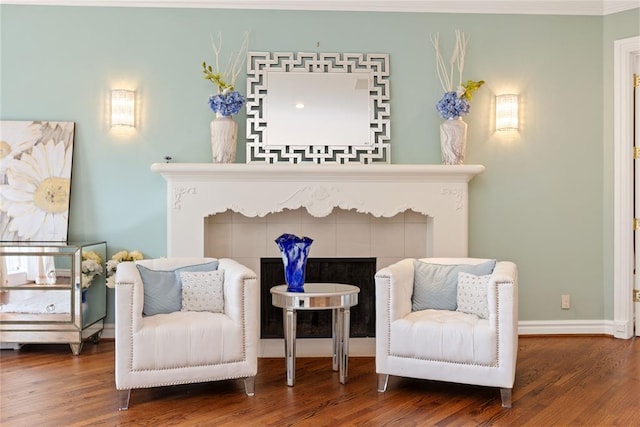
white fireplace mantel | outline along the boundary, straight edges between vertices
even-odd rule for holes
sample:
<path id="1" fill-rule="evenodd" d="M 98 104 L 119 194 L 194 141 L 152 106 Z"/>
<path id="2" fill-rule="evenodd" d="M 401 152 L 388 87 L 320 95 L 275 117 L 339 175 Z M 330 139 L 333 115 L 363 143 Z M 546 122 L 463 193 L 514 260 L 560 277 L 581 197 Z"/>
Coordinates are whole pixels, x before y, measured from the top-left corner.
<path id="1" fill-rule="evenodd" d="M 156 163 L 151 166 L 151 170 L 163 176 L 167 182 L 167 256 L 204 256 L 204 218 L 229 210 L 253 217 L 304 207 L 314 217 L 328 216 L 335 207 L 370 214 L 376 217 L 389 217 L 410 209 L 430 218 L 428 256 L 466 256 L 468 251 L 468 182 L 486 169 L 481 165 L 400 165 L 394 164 L 350 165 L 302 164 L 270 164 Z"/>

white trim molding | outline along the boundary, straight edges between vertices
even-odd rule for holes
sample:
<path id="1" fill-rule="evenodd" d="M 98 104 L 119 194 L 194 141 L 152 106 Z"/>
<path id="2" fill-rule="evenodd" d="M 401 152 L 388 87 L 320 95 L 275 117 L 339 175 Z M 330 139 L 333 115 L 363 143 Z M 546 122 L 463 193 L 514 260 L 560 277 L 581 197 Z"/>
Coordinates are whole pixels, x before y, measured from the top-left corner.
<path id="1" fill-rule="evenodd" d="M 582 335 L 597 334 L 614 335 L 614 325 L 612 321 L 608 320 L 594 320 L 561 320 L 539 321 L 518 321 L 518 335 Z"/>
<path id="2" fill-rule="evenodd" d="M 106 323 L 105 325 L 104 323 L 103 331 L 101 335 L 101 338 L 107 339 L 111 340 L 111 339 L 115 340 L 115 324 L 113 323 Z"/>
<path id="3" fill-rule="evenodd" d="M 633 37 L 614 41 L 614 183 L 614 314 L 615 338 L 630 338 L 633 334 L 633 308 L 632 295 L 634 282 L 633 277 L 634 262 L 632 220 L 634 211 L 633 166 L 632 150 L 633 144 L 633 103 L 632 78 L 633 55 L 640 54 L 640 37 Z"/>
<path id="4" fill-rule="evenodd" d="M 66 6 L 148 7 L 183 8 L 252 9 L 338 11 L 351 11 L 451 13 L 504 14 L 565 15 L 606 15 L 640 7 L 637 0 L 547 0 L 543 1 L 529 0 L 375 0 L 183 0 L 23 0 L 0 0 L 0 4 L 33 5 Z"/>

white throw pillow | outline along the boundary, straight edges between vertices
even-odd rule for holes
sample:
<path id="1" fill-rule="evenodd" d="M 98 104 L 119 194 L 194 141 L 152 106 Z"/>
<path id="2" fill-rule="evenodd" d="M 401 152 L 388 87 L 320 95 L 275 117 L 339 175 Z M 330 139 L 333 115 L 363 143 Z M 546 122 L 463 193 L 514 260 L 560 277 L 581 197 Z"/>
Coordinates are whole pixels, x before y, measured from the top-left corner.
<path id="1" fill-rule="evenodd" d="M 181 311 L 207 311 L 219 313 L 224 312 L 224 299 L 223 292 L 224 270 L 215 270 L 217 271 L 199 272 L 181 272 L 180 275 L 182 283 L 182 306 Z"/>
<path id="2" fill-rule="evenodd" d="M 488 302 L 488 286 L 491 275 L 476 276 L 468 273 L 458 272 L 457 297 L 457 311 L 476 315 L 480 318 L 486 319 L 489 317 Z"/>

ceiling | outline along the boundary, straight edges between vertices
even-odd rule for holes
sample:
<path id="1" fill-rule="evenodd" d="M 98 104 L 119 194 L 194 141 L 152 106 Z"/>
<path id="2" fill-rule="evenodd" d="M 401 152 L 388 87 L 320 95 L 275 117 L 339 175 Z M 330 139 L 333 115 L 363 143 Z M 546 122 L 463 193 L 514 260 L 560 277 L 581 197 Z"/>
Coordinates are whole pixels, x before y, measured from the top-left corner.
<path id="1" fill-rule="evenodd" d="M 594 15 L 606 15 L 640 7 L 640 0 L 531 0 L 527 1 L 515 0 L 340 0 L 136 0 L 132 1 L 126 0 L 0 0 L 0 4 L 32 5 L 84 6 L 149 7 L 185 8 L 263 9 L 286 10 L 317 10 L 350 11 L 409 12 L 459 13 L 516 14 Z"/>

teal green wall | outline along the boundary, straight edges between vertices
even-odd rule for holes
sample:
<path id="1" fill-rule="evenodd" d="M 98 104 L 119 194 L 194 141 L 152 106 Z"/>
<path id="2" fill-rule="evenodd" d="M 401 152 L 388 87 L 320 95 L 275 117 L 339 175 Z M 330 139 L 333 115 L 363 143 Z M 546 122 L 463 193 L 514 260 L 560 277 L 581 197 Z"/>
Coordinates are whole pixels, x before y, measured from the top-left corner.
<path id="1" fill-rule="evenodd" d="M 469 122 L 468 162 L 486 165 L 486 172 L 472 181 L 470 188 L 470 255 L 512 260 L 520 267 L 520 320 L 612 319 L 612 304 L 612 42 L 617 38 L 639 34 L 637 10 L 604 17 L 399 13 L 268 11 L 129 8 L 19 6 L 1 5 L 0 10 L 0 118 L 6 120 L 70 120 L 76 123 L 70 227 L 71 239 L 106 239 L 110 255 L 121 249 L 139 249 L 149 257 L 166 255 L 165 181 L 148 168 L 168 154 L 177 162 L 210 162 L 209 111 L 205 101 L 214 88 L 201 78 L 201 62 L 214 59 L 209 36 L 222 31 L 225 52 L 236 52 L 245 31 L 251 31 L 250 51 L 382 52 L 391 54 L 392 163 L 439 163 L 438 116 L 433 107 L 443 93 L 436 74 L 429 34 L 439 31 L 446 48 L 452 44 L 454 28 L 471 34 L 464 77 L 488 82 L 474 97 Z M 139 127 L 132 136 L 124 137 L 109 130 L 105 107 L 109 89 L 124 85 L 136 88 L 141 102 Z M 492 132 L 494 94 L 513 92 L 521 94 L 521 131 L 513 139 Z M 572 310 L 560 311 L 560 294 L 572 294 Z M 240 135 L 245 135 L 244 112 L 239 115 Z M 239 146 L 238 162 L 245 162 L 244 145 Z M 244 93 L 244 74 L 237 85 Z M 107 322 L 114 321 L 112 307 Z"/>

